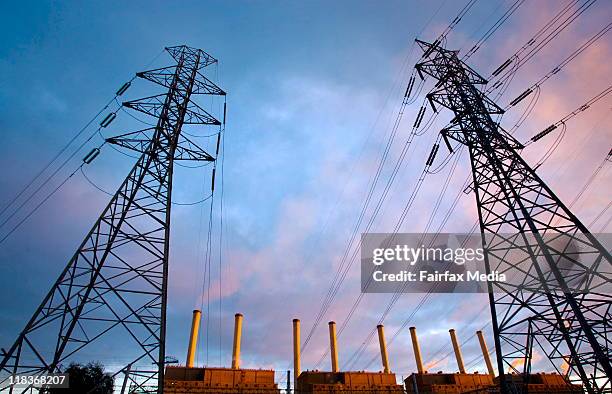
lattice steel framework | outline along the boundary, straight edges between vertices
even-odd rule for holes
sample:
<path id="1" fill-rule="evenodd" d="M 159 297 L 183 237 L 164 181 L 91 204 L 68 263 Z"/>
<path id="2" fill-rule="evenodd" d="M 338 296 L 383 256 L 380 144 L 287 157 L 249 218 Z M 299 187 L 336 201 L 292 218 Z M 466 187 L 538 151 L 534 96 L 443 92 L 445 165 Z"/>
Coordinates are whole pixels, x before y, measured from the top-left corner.
<path id="1" fill-rule="evenodd" d="M 491 117 L 496 114 L 502 114 L 503 110 L 488 98 L 478 87 L 488 82 L 458 58 L 458 51 L 450 51 L 436 45 L 416 40 L 424 53 L 422 61 L 415 66 L 422 79 L 425 73 L 436 80 L 436 85 L 427 97 L 435 111 L 438 104 L 451 110 L 455 116 L 442 131 L 443 137 L 466 145 L 469 151 L 482 238 L 485 248 L 485 264 L 488 272 L 499 271 L 515 279 L 506 283 L 489 283 L 489 296 L 501 389 L 503 393 L 524 392 L 534 358 L 543 353 L 559 372 L 567 374 L 569 380 L 581 384 L 588 393 L 611 393 L 612 323 L 612 280 L 610 252 L 601 244 L 563 203 L 517 152 L 523 147 Z M 503 372 L 522 373 L 522 382 L 518 383 Z"/>
<path id="2" fill-rule="evenodd" d="M 137 76 L 167 88 L 167 93 L 123 103 L 124 107 L 139 111 L 157 119 L 155 127 L 110 138 L 107 142 L 138 152 L 139 158 L 13 345 L 4 352 L 0 366 L 3 384 L 11 374 L 43 374 L 61 371 L 62 366 L 81 354 L 91 343 L 130 339 L 133 347 L 126 347 L 126 353 L 138 348 L 138 355 L 121 370 L 131 392 L 162 392 L 164 374 L 170 219 L 172 192 L 173 164 L 175 160 L 215 161 L 214 157 L 181 134 L 184 125 L 192 124 L 221 126 L 221 122 L 193 102 L 192 94 L 225 95 L 223 91 L 201 73 L 202 69 L 218 61 L 202 50 L 181 46 L 165 48 L 177 64 L 167 67 L 138 73 Z M 4 387 L 3 391 L 19 391 Z M 124 354 L 112 354 L 120 358 Z"/>

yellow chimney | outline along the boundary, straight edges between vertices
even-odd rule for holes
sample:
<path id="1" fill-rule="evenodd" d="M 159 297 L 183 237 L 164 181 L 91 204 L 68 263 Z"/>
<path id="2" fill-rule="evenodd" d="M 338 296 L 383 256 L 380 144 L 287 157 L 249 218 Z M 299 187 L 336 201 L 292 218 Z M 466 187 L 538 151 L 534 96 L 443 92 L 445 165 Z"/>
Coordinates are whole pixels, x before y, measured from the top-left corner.
<path id="1" fill-rule="evenodd" d="M 377 327 L 381 356 L 384 373 L 390 373 L 390 369 L 389 364 L 387 349 L 384 333 L 384 329 L 383 325 L 378 325 Z"/>
<path id="2" fill-rule="evenodd" d="M 488 371 L 491 376 L 491 377 L 495 377 L 495 373 L 490 357 L 487 345 L 486 344 L 484 336 L 482 331 L 477 331 L 476 333 L 478 337 L 481 348 L 483 355 Z"/>
<path id="3" fill-rule="evenodd" d="M 297 379 L 301 372 L 301 368 L 300 361 L 301 363 L 300 350 L 301 341 L 300 338 L 300 319 L 293 319 L 293 338 L 294 360 L 294 386 L 297 390 Z"/>
<path id="4" fill-rule="evenodd" d="M 233 344 L 232 365 L 232 369 L 240 369 L 240 353 L 241 339 L 242 323 L 243 315 L 238 312 L 235 317 L 234 339 Z"/>
<path id="5" fill-rule="evenodd" d="M 194 361 L 196 352 L 197 342 L 199 330 L 201 315 L 201 310 L 193 310 L 192 323 L 190 333 L 187 356 L 186 361 L 186 367 L 190 368 L 194 367 Z"/>
<path id="6" fill-rule="evenodd" d="M 339 372 L 338 361 L 337 341 L 336 334 L 336 323 L 330 320 L 329 325 L 330 346 L 331 354 L 331 362 L 332 372 Z"/>
<path id="7" fill-rule="evenodd" d="M 454 329 L 450 329 L 449 331 L 454 351 L 459 370 L 459 372 L 464 374 L 466 373 L 462 355 L 460 347 L 457 339 L 455 330 Z"/>
<path id="8" fill-rule="evenodd" d="M 413 346 L 415 359 L 416 364 L 418 373 L 422 373 L 421 374 L 425 372 L 424 370 L 422 358 L 415 327 L 411 327 L 409 328 L 410 332 Z"/>

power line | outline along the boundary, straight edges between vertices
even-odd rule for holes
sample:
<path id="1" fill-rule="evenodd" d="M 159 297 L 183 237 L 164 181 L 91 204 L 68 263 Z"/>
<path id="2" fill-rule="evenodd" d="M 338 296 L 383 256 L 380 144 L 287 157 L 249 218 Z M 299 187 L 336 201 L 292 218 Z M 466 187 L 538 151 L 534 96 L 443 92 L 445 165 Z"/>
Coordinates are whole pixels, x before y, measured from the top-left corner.
<path id="1" fill-rule="evenodd" d="M 413 127 L 413 132 L 405 145 L 399 158 L 380 199 L 368 224 L 366 231 L 368 230 L 380 209 L 382 203 L 391 184 L 392 184 L 398 169 L 402 162 L 414 135 L 420 135 L 417 132 L 422 120 L 425 108 L 424 104 L 421 109 Z M 460 11 L 459 13 L 437 39 L 439 43 L 443 42 L 448 34 L 460 22 L 463 17 L 471 8 L 476 2 L 476 0 L 470 0 Z M 353 234 L 348 247 L 345 251 L 342 262 L 337 272 L 333 283 L 342 283 L 354 261 L 357 252 L 354 253 L 348 265 L 344 266 L 346 253 L 347 253 L 354 238 Z M 327 298 L 324 304 L 325 311 L 328 309 L 332 299 L 338 291 L 340 286 L 338 285 L 334 289 L 330 288 L 331 296 Z M 412 85 L 414 82 L 414 74 L 409 82 L 409 83 L 404 100 L 403 105 L 407 104 L 406 99 L 411 91 Z M 320 322 L 322 318 L 321 314 L 313 328 L 309 333 L 304 344 L 307 344 L 310 339 L 315 328 Z M 425 130 L 422 133 L 428 130 L 438 114 L 432 114 L 432 116 L 426 124 Z M 395 125 L 399 126 L 398 120 L 401 120 L 401 115 L 403 115 L 403 106 L 398 114 L 398 118 Z M 336 280 L 338 274 L 344 267 L 344 269 L 338 282 Z M 421 176 L 422 179 L 416 182 L 421 185 L 426 173 Z M 339 330 L 339 334 L 342 332 L 345 325 L 342 325 Z M 359 296 L 357 303 L 361 300 L 362 296 Z M 359 223 L 361 223 L 361 218 L 360 216 Z M 363 209 L 361 213 L 365 213 Z M 354 231 L 357 231 L 357 227 Z"/>
<path id="2" fill-rule="evenodd" d="M 389 141 L 392 141 L 404 111 L 405 106 L 415 101 L 409 99 L 409 95 L 414 79 L 414 72 L 408 87 L 388 141 L 383 151 L 383 155 L 378 168 L 371 183 L 370 189 L 366 197 L 366 201 L 358 218 L 356 226 L 343 256 L 342 261 L 336 272 L 326 296 L 323 299 L 321 308 L 315 318 L 315 321 L 302 345 L 302 351 L 307 347 L 315 331 L 329 307 L 333 298 L 332 293 L 335 296 L 334 288 L 342 271 L 348 251 L 355 237 L 355 233 L 360 225 L 368 205 L 372 194 L 380 175 L 381 165 L 387 160 Z M 445 2 L 440 4 L 440 7 L 434 13 L 418 34 L 424 31 L 441 9 Z M 413 41 L 410 52 L 406 59 L 404 64 L 407 64 L 408 59 L 415 45 Z"/>
<path id="3" fill-rule="evenodd" d="M 0 229 L 4 226 L 27 204 L 57 175 L 84 146 L 88 144 L 102 126 L 100 124 L 99 128 L 89 135 L 53 172 L 29 194 L 27 198 L 20 203 L 0 224 Z M 34 177 L 18 195 L 20 198 L 26 190 L 32 186 L 37 179 L 61 156 L 72 143 L 85 129 L 84 127 L 61 151 Z M 7 208 L 19 199 L 16 196 L 5 208 Z M 117 112 L 110 112 L 113 114 Z M 7 211 L 5 209 L 1 212 Z"/>
<path id="4" fill-rule="evenodd" d="M 49 162 L 40 169 L 26 184 L 0 211 L 0 216 L 4 214 L 7 210 L 21 198 L 24 194 L 69 148 L 91 125 L 109 106 L 127 91 L 137 76 L 133 76 L 130 80 L 125 83 L 117 90 L 112 98 L 91 118 L 86 122 L 84 126 L 80 128 Z M 58 172 L 64 167 L 67 162 L 66 160 L 54 173 L 51 177 L 44 181 L 36 190 L 33 194 L 35 194 Z M 147 65 L 147 66 L 153 63 L 164 51 L 160 51 Z M 77 150 L 77 151 L 85 145 L 83 143 Z M 33 195 L 32 195 L 26 200 L 29 201 Z M 17 212 L 15 212 L 9 217 L 9 219 Z M 91 138 L 90 136 L 87 140 L 88 142 Z M 22 208 L 21 207 L 16 209 L 18 210 Z M 76 152 L 71 156 L 72 158 Z"/>
<path id="5" fill-rule="evenodd" d="M 492 36 L 512 15 L 524 2 L 526 0 L 516 0 L 509 8 L 485 33 L 474 45 L 464 56 L 462 59 L 467 60 L 479 50 L 482 44 Z"/>
<path id="6" fill-rule="evenodd" d="M 407 213 L 410 209 L 416 198 L 416 196 L 419 192 L 427 174 L 429 174 L 428 168 L 432 165 L 429 159 L 416 183 L 412 193 L 406 203 L 398 221 L 396 224 L 392 234 L 392 240 L 397 235 L 407 215 Z M 362 292 L 353 304 L 348 314 L 343 321 L 340 327 L 339 334 L 345 329 L 363 298 L 364 293 Z M 388 306 L 379 320 L 379 324 L 383 322 L 390 310 Z M 355 359 L 357 353 L 358 354 L 361 348 L 357 350 L 349 360 Z M 365 286 L 368 287 L 371 282 L 371 275 L 370 273 L 368 281 Z M 355 259 L 357 255 L 358 250 L 356 250 L 352 258 Z M 374 336 L 372 332 L 368 336 L 370 339 Z M 370 340 L 366 340 L 362 345 L 364 346 Z M 321 358 L 319 362 L 320 363 L 326 354 L 324 354 Z M 396 299 L 390 304 L 392 305 L 398 300 Z M 456 165 L 456 161 L 452 170 L 453 172 Z"/>
<path id="7" fill-rule="evenodd" d="M 25 193 L 42 175 L 46 171 L 47 171 L 72 144 L 100 115 L 101 113 L 105 111 L 114 100 L 116 96 L 110 100 L 81 128 L 77 132 L 46 165 L 42 167 L 28 183 L 0 210 L 0 215 L 2 215 Z"/>
<path id="8" fill-rule="evenodd" d="M 571 13 L 572 6 L 579 3 L 579 0 L 569 3 L 542 28 L 521 48 L 492 73 L 492 76 L 498 78 L 498 83 L 494 84 L 491 88 L 487 89 L 487 94 L 498 87 L 499 82 L 511 77 L 516 72 L 542 49 L 562 32 L 573 22 L 598 0 L 588 0 L 578 6 L 578 8 Z M 511 63 L 515 63 L 513 69 L 503 72 Z M 569 13 L 569 14 L 559 25 L 555 24 Z M 552 29 L 545 37 L 541 38 L 551 27 Z"/>
<path id="9" fill-rule="evenodd" d="M 445 40 L 447 36 L 459 23 L 463 18 L 475 4 L 478 0 L 469 0 L 447 27 L 438 37 L 434 42 L 434 46 L 441 44 Z"/>
<path id="10" fill-rule="evenodd" d="M 604 159 L 597 167 L 574 198 L 568 205 L 571 209 L 575 205 L 577 201 L 581 199 L 581 198 L 597 177 L 597 176 L 608 162 L 610 161 L 610 152 Z"/>
<path id="11" fill-rule="evenodd" d="M 588 227 L 591 227 L 609 210 L 612 205 L 612 199 L 595 217 L 591 222 Z M 601 227 L 599 231 L 599 232 L 603 232 L 607 227 L 612 220 L 612 216 L 610 216 L 610 217 Z"/>
<path id="12" fill-rule="evenodd" d="M 555 131 L 561 126 L 561 131 L 556 140 L 545 154 L 538 161 L 535 167 L 537 168 L 543 164 L 552 154 L 558 146 L 564 135 L 566 130 L 566 122 L 567 122 L 590 108 L 596 103 L 604 98 L 609 94 L 612 93 L 612 84 L 605 89 L 574 110 L 532 137 L 528 141 L 523 144 L 526 147 L 542 139 L 549 134 Z"/>
<path id="13" fill-rule="evenodd" d="M 377 216 L 391 186 L 401 166 L 410 146 L 418 128 L 418 120 L 413 128 L 413 131 L 404 145 L 401 153 L 396 162 L 392 172 L 379 199 L 376 207 L 363 231 L 368 233 Z M 404 207 L 403 218 L 399 219 L 402 223 L 405 218 L 405 214 L 414 201 L 422 185 L 426 175 L 428 174 L 427 170 L 432 164 L 428 163 L 418 179 L 414 190 L 407 204 L 408 208 Z M 347 325 L 360 302 L 363 296 L 362 292 L 358 297 L 346 318 L 340 326 L 338 335 L 341 335 Z M 355 261 L 359 252 L 359 248 L 355 248 L 347 266 L 343 271 L 340 282 L 341 284 Z M 339 289 L 339 285 L 334 291 L 334 297 Z M 318 364 L 322 361 L 326 354 L 326 352 L 321 358 Z M 422 112 L 420 116 L 422 119 Z M 368 286 L 369 282 L 365 285 Z"/>
<path id="14" fill-rule="evenodd" d="M 22 225 L 36 212 L 56 193 L 80 170 L 82 170 L 83 166 L 90 163 L 92 161 L 86 162 L 84 158 L 82 163 L 73 171 L 48 194 L 36 205 L 20 220 L 0 239 L 0 244 L 4 243 L 5 240 L 9 237 Z M 97 148 L 98 152 L 104 143 Z"/>
<path id="15" fill-rule="evenodd" d="M 517 97 L 506 106 L 503 110 L 508 110 L 510 107 L 515 106 L 535 91 L 539 92 L 540 86 L 563 69 L 568 64 L 591 46 L 600 38 L 612 29 L 612 23 L 610 23 L 575 50 L 560 63 Z"/>
<path id="16" fill-rule="evenodd" d="M 357 353 L 365 348 L 365 344 L 369 341 L 367 340 L 362 343 L 363 346 L 360 347 L 360 349 L 358 349 L 356 353 L 355 352 L 351 358 L 352 359 L 354 359 L 356 354 L 359 354 Z M 525 117 L 526 116 L 524 116 L 520 117 L 523 119 L 516 123 L 519 125 L 524 121 Z M 370 335 L 367 337 L 371 339 L 373 336 L 370 332 Z M 598 99 L 602 97 L 601 93 L 600 95 L 596 96 Z M 515 125 L 515 127 L 513 127 L 513 130 L 517 130 L 515 129 L 519 127 Z M 454 209 L 455 204 L 453 204 L 453 208 L 451 209 Z M 397 300 L 393 300 L 392 303 L 393 303 Z M 582 49 L 583 51 L 584 49 L 584 45 Z M 431 222 L 431 218 L 430 216 L 430 220 Z M 460 195 L 459 193 L 458 198 Z M 592 44 L 592 41 L 591 42 Z M 469 181 L 469 178 L 468 179 Z M 456 200 L 457 202 L 457 199 Z M 428 224 L 429 226 L 429 223 Z"/>
<path id="17" fill-rule="evenodd" d="M 454 19 L 446 30 L 442 33 L 440 37 L 437 41 L 441 41 L 456 24 L 460 21 L 462 17 L 476 1 L 470 1 L 460 12 L 460 16 Z M 350 310 L 349 313 L 340 327 L 339 334 L 341 334 L 343 330 L 352 316 L 363 297 L 363 293 L 360 294 Z M 408 210 L 414 200 L 412 197 L 408 202 L 403 211 L 399 222 L 402 223 L 405 219 Z M 418 127 L 422 118 L 422 113 L 425 107 L 423 105 L 420 110 L 414 125 Z M 424 179 L 424 175 L 429 172 L 428 167 L 425 173 L 421 176 L 417 182 L 418 187 L 417 192 Z M 324 358 L 326 354 L 324 354 L 319 361 L 317 365 L 321 363 Z M 432 114 L 433 116 L 429 119 L 434 119 L 438 114 Z M 391 183 L 395 174 L 395 170 L 391 176 Z M 349 266 L 342 275 L 345 276 L 348 271 Z M 396 224 L 396 228 L 394 231 L 394 235 L 398 230 Z M 389 312 L 389 310 L 385 310 L 384 316 Z M 427 130 L 431 126 L 431 122 L 426 128 Z M 374 335 L 370 332 L 369 336 L 370 338 Z M 398 300 L 395 300 L 391 302 L 393 304 Z M 402 155 L 399 159 L 403 160 Z M 352 256 L 355 257 L 356 253 Z M 438 170 L 434 170 L 435 173 Z M 380 320 L 384 320 L 384 317 Z M 491 36 L 489 35 L 487 38 Z"/>

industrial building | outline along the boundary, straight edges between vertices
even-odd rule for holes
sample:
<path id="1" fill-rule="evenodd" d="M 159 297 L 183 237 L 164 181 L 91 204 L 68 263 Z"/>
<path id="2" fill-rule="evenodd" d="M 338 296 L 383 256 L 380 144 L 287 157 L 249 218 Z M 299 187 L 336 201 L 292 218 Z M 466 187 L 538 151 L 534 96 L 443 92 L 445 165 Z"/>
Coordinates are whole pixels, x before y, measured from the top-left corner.
<path id="1" fill-rule="evenodd" d="M 336 330 L 336 323 L 332 321 L 328 323 L 329 331 L 331 362 L 332 371 L 307 371 L 301 372 L 300 367 L 301 362 L 300 347 L 300 323 L 299 319 L 293 319 L 293 326 L 294 374 L 295 380 L 296 394 L 340 394 L 359 393 L 380 394 L 403 393 L 403 386 L 397 384 L 396 375 L 390 371 L 389 362 L 383 326 L 378 324 L 377 328 L 382 361 L 384 370 L 380 372 L 352 371 L 339 371 L 338 350 Z"/>
<path id="2" fill-rule="evenodd" d="M 481 330 L 476 332 L 488 372 L 487 374 L 466 372 L 460 347 L 454 329 L 450 329 L 449 332 L 459 371 L 458 373 L 429 373 L 425 370 L 415 327 L 410 327 L 410 331 L 417 368 L 417 372 L 412 374 L 404 381 L 407 394 L 459 394 L 500 393 L 499 378 L 495 374 L 487 345 Z M 569 384 L 561 375 L 554 373 L 529 374 L 528 379 L 529 383 L 525 385 L 523 381 L 523 375 L 505 374 L 506 381 L 512 382 L 517 392 L 557 394 L 584 393 L 582 386 Z"/>
<path id="3" fill-rule="evenodd" d="M 418 339 L 415 327 L 410 327 L 410 331 L 417 371 L 405 379 L 406 393 L 431 394 L 454 394 L 465 393 L 477 390 L 486 389 L 490 388 L 494 386 L 494 372 L 482 331 L 477 332 L 484 359 L 488 369 L 488 374 L 474 373 L 470 374 L 466 372 L 462 354 L 454 329 L 450 329 L 449 332 L 459 372 L 457 373 L 439 373 L 431 374 L 425 371 Z"/>
<path id="4" fill-rule="evenodd" d="M 494 393 L 500 392 L 499 379 L 495 374 L 489 351 L 482 330 L 476 333 L 487 369 L 487 373 L 467 373 L 458 339 L 454 329 L 449 330 L 450 337 L 459 372 L 451 373 L 430 373 L 425 370 L 419 342 L 416 327 L 409 327 L 417 371 L 406 378 L 403 385 L 397 383 L 396 375 L 391 372 L 383 325 L 377 326 L 381 359 L 383 370 L 378 372 L 368 371 L 341 371 L 339 367 L 336 323 L 332 321 L 328 323 L 329 329 L 329 346 L 331 362 L 331 371 L 307 370 L 301 372 L 301 335 L 300 320 L 293 319 L 293 384 L 289 383 L 285 393 L 304 394 L 390 394 L 398 393 L 419 394 L 443 394 Z M 164 393 L 173 394 L 280 394 L 281 390 L 275 382 L 275 371 L 268 369 L 244 369 L 240 367 L 240 356 L 243 316 L 239 313 L 235 315 L 232 361 L 231 368 L 215 367 L 195 367 L 195 357 L 201 314 L 199 310 L 194 309 L 185 366 L 169 366 L 165 367 L 164 386 Z M 564 394 L 583 393 L 582 386 L 569 384 L 561 375 L 553 373 L 529 374 L 528 383 L 524 384 L 523 375 L 506 374 L 504 379 L 513 383 L 515 387 L 523 392 L 535 393 Z"/>
<path id="5" fill-rule="evenodd" d="M 195 367 L 194 364 L 198 334 L 200 324 L 201 314 L 200 310 L 194 310 L 188 349 L 186 366 L 169 366 L 165 367 L 164 384 L 164 393 L 171 394 L 218 394 L 222 393 L 231 394 L 281 394 L 275 381 L 275 375 L 273 370 L 259 369 L 240 369 L 240 354 L 243 316 L 239 313 L 235 315 L 233 347 L 231 368 L 215 367 Z"/>

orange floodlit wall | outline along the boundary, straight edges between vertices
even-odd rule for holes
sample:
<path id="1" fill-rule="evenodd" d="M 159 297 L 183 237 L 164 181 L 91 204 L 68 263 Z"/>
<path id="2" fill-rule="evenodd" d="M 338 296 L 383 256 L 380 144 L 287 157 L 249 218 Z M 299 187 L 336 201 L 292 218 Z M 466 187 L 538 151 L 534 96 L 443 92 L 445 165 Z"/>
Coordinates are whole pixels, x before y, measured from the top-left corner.
<path id="1" fill-rule="evenodd" d="M 422 373 L 415 373 L 405 379 L 406 393 L 431 394 L 458 394 L 493 386 L 494 382 L 492 377 L 487 374 L 438 373 L 434 374 Z M 414 387 L 416 383 L 417 392 Z"/>
<path id="2" fill-rule="evenodd" d="M 297 380 L 297 393 L 302 394 L 321 394 L 325 393 L 342 394 L 357 393 L 380 394 L 403 393 L 403 387 L 397 384 L 395 374 L 391 373 L 375 372 L 337 372 L 305 371 L 300 374 Z"/>
<path id="3" fill-rule="evenodd" d="M 191 368 L 180 366 L 166 366 L 164 385 L 164 393 L 169 394 L 211 394 L 215 393 L 220 394 L 280 394 L 280 391 L 274 381 L 274 370 L 244 369 L 220 368 Z"/>

